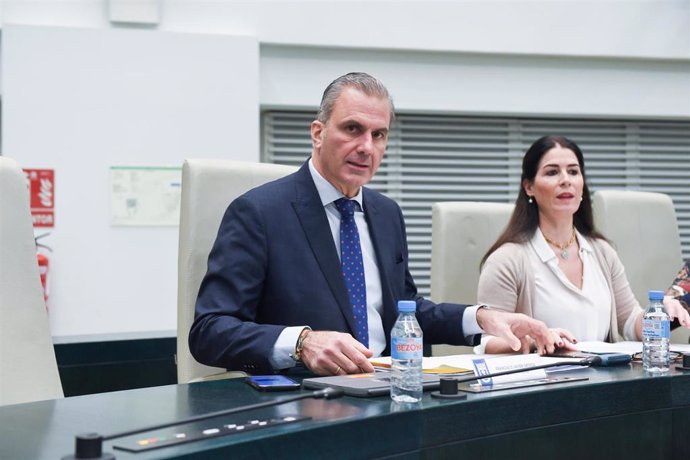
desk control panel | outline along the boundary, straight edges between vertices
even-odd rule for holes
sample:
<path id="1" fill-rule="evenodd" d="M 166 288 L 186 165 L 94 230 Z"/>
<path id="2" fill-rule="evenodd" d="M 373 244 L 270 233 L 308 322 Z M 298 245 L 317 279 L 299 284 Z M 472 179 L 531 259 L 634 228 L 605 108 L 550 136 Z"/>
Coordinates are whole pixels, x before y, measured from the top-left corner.
<path id="1" fill-rule="evenodd" d="M 252 431 L 277 426 L 301 422 L 309 419 L 312 417 L 288 416 L 279 418 L 263 419 L 254 419 L 241 423 L 232 423 L 209 427 L 202 430 L 197 429 L 181 430 L 170 430 L 152 435 L 133 437 L 128 440 L 119 441 L 113 448 L 119 450 L 135 453 L 140 452 L 213 438 Z"/>

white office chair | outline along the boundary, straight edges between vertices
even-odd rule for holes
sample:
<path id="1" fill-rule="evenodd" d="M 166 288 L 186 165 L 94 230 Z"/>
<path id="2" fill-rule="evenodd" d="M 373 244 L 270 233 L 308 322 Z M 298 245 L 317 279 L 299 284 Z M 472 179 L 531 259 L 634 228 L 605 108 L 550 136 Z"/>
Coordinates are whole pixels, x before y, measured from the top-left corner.
<path id="1" fill-rule="evenodd" d="M 240 376 L 245 374 L 237 372 L 226 373 L 224 369 L 211 367 L 200 364 L 191 355 L 188 344 L 188 336 L 194 317 L 195 304 L 201 281 L 207 270 L 207 259 L 219 228 L 220 222 L 229 203 L 237 197 L 254 187 L 294 172 L 296 168 L 287 166 L 261 163 L 254 163 L 225 160 L 185 160 L 182 172 L 182 191 L 179 234 L 177 355 L 178 383 Z"/>
<path id="2" fill-rule="evenodd" d="M 12 404 L 64 397 L 57 366 L 38 269 L 30 208 L 30 201 L 26 178 L 22 170 L 14 160 L 0 156 L 0 405 Z"/>
<path id="3" fill-rule="evenodd" d="M 671 198 L 667 194 L 636 191 L 602 190 L 593 193 L 593 210 L 595 226 L 610 240 L 617 252 L 625 268 L 626 274 L 635 296 L 644 308 L 648 302 L 647 295 L 649 289 L 666 290 L 683 264 L 676 215 Z M 673 332 L 673 341 L 688 343 L 688 330 L 680 328 Z"/>
<path id="4" fill-rule="evenodd" d="M 483 202 L 445 202 L 434 204 L 432 208 L 432 251 L 431 274 L 431 297 L 436 302 L 451 302 L 473 304 L 476 300 L 480 261 L 488 249 L 496 240 L 507 224 L 513 209 L 514 204 Z M 471 352 L 472 348 L 446 345 L 433 345 L 432 354 L 436 356 Z"/>

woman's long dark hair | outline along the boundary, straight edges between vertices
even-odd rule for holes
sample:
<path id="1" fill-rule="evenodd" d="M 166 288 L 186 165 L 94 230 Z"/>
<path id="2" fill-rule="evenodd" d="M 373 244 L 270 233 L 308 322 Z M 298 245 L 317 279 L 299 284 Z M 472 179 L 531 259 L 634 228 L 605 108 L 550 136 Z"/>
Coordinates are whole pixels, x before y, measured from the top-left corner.
<path id="1" fill-rule="evenodd" d="M 539 220 L 538 205 L 535 199 L 533 203 L 528 202 L 528 197 L 524 189 L 524 181 L 533 182 L 537 173 L 539 164 L 543 156 L 550 150 L 557 146 L 573 151 L 577 158 L 583 179 L 583 192 L 581 204 L 574 215 L 574 226 L 583 236 L 595 238 L 606 239 L 594 227 L 590 194 L 586 179 L 584 159 L 581 149 L 575 143 L 563 136 L 544 136 L 535 141 L 523 157 L 520 188 L 512 215 L 506 228 L 484 256 L 481 261 L 481 267 L 492 253 L 505 243 L 525 243 L 532 237 L 538 226 Z"/>

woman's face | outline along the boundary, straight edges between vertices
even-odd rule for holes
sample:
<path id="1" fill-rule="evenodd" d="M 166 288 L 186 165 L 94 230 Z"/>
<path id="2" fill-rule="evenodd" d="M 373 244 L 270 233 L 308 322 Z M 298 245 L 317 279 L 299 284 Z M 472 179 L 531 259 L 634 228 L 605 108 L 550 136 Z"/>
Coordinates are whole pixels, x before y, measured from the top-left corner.
<path id="1" fill-rule="evenodd" d="M 533 197 L 539 207 L 540 217 L 545 217 L 556 220 L 566 218 L 571 219 L 573 215 L 579 208 L 583 193 L 584 181 L 576 155 L 572 150 L 557 145 L 544 154 L 539 163 L 536 175 L 533 181 L 524 181 L 523 186 L 527 195 Z"/>

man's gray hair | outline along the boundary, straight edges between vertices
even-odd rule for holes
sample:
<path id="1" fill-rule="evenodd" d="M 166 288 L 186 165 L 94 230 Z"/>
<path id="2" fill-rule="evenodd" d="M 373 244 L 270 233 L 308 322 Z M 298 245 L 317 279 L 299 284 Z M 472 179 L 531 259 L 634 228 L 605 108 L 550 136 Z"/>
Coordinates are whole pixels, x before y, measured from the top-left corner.
<path id="1" fill-rule="evenodd" d="M 339 77 L 329 84 L 323 94 L 319 110 L 317 114 L 317 120 L 323 123 L 327 123 L 330 118 L 335 102 L 345 88 L 352 87 L 370 96 L 378 97 L 387 99 L 389 103 L 389 108 L 391 123 L 395 118 L 393 101 L 387 89 L 381 81 L 368 74 L 360 72 L 353 72 Z"/>

